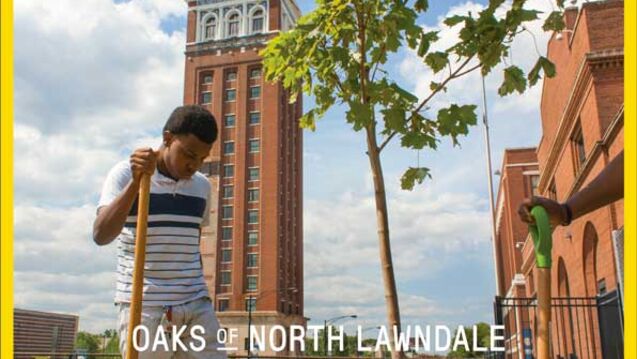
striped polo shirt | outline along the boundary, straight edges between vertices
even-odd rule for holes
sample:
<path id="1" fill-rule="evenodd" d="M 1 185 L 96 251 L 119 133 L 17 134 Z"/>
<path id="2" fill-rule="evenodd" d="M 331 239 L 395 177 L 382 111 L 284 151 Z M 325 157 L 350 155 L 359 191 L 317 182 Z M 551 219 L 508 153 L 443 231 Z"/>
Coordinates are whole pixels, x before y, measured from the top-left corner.
<path id="1" fill-rule="evenodd" d="M 197 173 L 190 179 L 177 181 L 156 171 L 151 179 L 146 251 L 144 270 L 143 304 L 147 306 L 158 306 L 182 304 L 199 298 L 209 296 L 203 274 L 200 250 L 200 227 L 208 224 L 209 212 L 210 183 L 204 175 Z M 138 203 L 136 199 L 123 228 L 117 239 L 117 249 L 118 261 L 115 303 L 130 303 L 131 297 Z M 132 173 L 128 160 L 117 164 L 109 173 L 105 182 L 99 203 L 98 208 L 110 204 L 132 179 Z"/>

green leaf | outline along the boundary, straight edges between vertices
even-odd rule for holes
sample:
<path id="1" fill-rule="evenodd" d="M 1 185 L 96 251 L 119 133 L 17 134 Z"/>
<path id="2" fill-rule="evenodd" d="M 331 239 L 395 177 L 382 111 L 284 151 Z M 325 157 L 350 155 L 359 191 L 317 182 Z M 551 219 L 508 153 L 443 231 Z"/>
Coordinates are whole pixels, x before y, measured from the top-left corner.
<path id="1" fill-rule="evenodd" d="M 388 129 L 397 131 L 402 132 L 405 130 L 406 114 L 404 109 L 396 107 L 381 110 L 382 115 L 383 114 L 385 122 L 385 127 Z"/>
<path id="2" fill-rule="evenodd" d="M 468 134 L 468 127 L 477 124 L 477 117 L 475 111 L 477 107 L 476 105 L 464 105 L 460 106 L 453 104 L 447 108 L 440 109 L 438 113 L 438 132 L 444 136 L 451 136 L 453 141 L 454 145 L 458 145 L 457 137 L 460 135 L 464 135 Z"/>
<path id="3" fill-rule="evenodd" d="M 415 10 L 421 12 L 425 12 L 427 11 L 429 6 L 428 1 L 429 0 L 416 0 L 414 7 Z"/>
<path id="4" fill-rule="evenodd" d="M 315 131 L 316 127 L 315 118 L 315 110 L 313 109 L 307 112 L 301 116 L 299 120 L 300 124 L 300 127 L 306 129 L 310 129 L 311 131 Z"/>
<path id="5" fill-rule="evenodd" d="M 421 184 L 427 177 L 431 178 L 431 176 L 429 168 L 423 167 L 411 167 L 406 171 L 401 178 L 401 188 L 404 190 L 412 190 L 416 183 Z"/>
<path id="6" fill-rule="evenodd" d="M 546 57 L 540 56 L 534 66 L 528 74 L 528 78 L 530 86 L 535 85 L 540 78 L 539 73 L 541 69 L 547 77 L 554 77 L 556 72 L 554 64 L 549 60 Z"/>
<path id="7" fill-rule="evenodd" d="M 503 96 L 513 93 L 515 91 L 522 93 L 526 90 L 526 79 L 523 72 L 519 67 L 513 65 L 508 67 L 504 71 L 504 79 L 502 84 L 498 90 L 498 95 Z"/>
<path id="8" fill-rule="evenodd" d="M 463 21 L 468 17 L 459 15 L 454 15 L 445 19 L 444 22 L 447 26 L 452 27 L 458 24 Z"/>
<path id="9" fill-rule="evenodd" d="M 563 18 L 563 13 L 560 11 L 554 11 L 549 14 L 542 27 L 544 31 L 554 31 L 558 32 L 561 31 L 565 28 L 565 24 Z"/>
<path id="10" fill-rule="evenodd" d="M 436 91 L 439 89 L 445 92 L 447 91 L 446 86 L 444 87 L 442 87 L 441 83 L 436 82 L 432 81 L 430 84 L 430 90 L 432 91 Z"/>
<path id="11" fill-rule="evenodd" d="M 530 21 L 537 19 L 539 14 L 542 12 L 534 10 L 521 9 L 520 11 L 519 9 L 519 19 L 521 22 Z"/>
<path id="12" fill-rule="evenodd" d="M 428 54 L 425 58 L 425 63 L 432 69 L 434 73 L 436 73 L 443 69 L 447 65 L 448 61 L 448 54 L 445 52 L 433 52 Z"/>
<path id="13" fill-rule="evenodd" d="M 432 42 L 436 41 L 439 39 L 437 31 L 430 31 L 432 32 L 422 33 L 417 53 L 419 57 L 423 57 L 428 51 Z"/>

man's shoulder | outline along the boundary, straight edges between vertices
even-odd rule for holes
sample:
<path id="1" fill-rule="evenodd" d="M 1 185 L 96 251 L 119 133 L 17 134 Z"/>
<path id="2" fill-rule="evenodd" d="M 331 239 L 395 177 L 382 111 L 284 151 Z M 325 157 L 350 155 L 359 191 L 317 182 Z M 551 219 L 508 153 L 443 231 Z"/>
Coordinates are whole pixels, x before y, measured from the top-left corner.
<path id="1" fill-rule="evenodd" d="M 131 177 L 132 173 L 129 162 L 128 160 L 123 160 L 113 165 L 115 166 L 112 166 L 109 172 L 109 176 L 117 178 L 126 177 Z"/>
<path id="2" fill-rule="evenodd" d="M 200 172 L 196 172 L 192 177 L 193 185 L 200 190 L 206 192 L 206 193 L 210 191 L 211 187 L 211 185 L 207 177 L 201 173 Z"/>

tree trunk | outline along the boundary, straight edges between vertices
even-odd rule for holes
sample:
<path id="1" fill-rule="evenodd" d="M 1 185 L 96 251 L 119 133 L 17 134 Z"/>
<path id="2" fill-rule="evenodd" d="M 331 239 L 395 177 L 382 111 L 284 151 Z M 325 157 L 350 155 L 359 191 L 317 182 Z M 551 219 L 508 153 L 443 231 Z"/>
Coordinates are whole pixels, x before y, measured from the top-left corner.
<path id="1" fill-rule="evenodd" d="M 388 219 L 388 213 L 385 187 L 379 149 L 377 144 L 375 131 L 373 126 L 366 128 L 368 153 L 372 173 L 375 192 L 375 199 L 377 223 L 377 230 L 379 242 L 379 247 L 381 270 L 383 277 L 388 324 L 388 334 L 392 348 L 392 359 L 398 359 L 404 357 L 401 351 L 396 350 L 393 332 L 393 328 L 396 327 L 399 334 L 401 330 L 398 298 L 393 268 L 390 241 Z"/>

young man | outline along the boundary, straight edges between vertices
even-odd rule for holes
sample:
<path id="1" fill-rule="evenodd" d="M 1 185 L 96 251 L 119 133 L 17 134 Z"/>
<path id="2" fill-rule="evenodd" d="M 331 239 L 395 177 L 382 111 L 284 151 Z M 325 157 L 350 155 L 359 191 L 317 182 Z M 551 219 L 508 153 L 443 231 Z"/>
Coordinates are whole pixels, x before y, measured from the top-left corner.
<path id="1" fill-rule="evenodd" d="M 137 200 L 142 174 L 151 175 L 151 182 L 141 323 L 149 332 L 140 334 L 140 349 L 147 345 L 147 349 L 140 352 L 140 358 L 226 358 L 216 340 L 219 327 L 204 279 L 199 246 L 201 227 L 208 224 L 209 212 L 210 185 L 206 177 L 196 172 L 209 153 L 218 133 L 216 122 L 210 112 L 198 106 L 182 106 L 173 111 L 163 128 L 163 143 L 157 152 L 149 148 L 136 149 L 128 161 L 119 162 L 109 173 L 103 188 L 97 211 L 93 234 L 94 240 L 98 245 L 105 245 L 117 238 L 118 252 L 118 269 L 115 301 L 119 306 L 119 324 L 120 352 L 125 356 L 133 273 L 136 225 Z M 178 329 L 187 326 L 180 334 L 178 344 L 170 334 L 173 325 Z M 204 331 L 192 330 L 199 325 Z M 167 347 L 162 341 L 166 337 Z"/>

